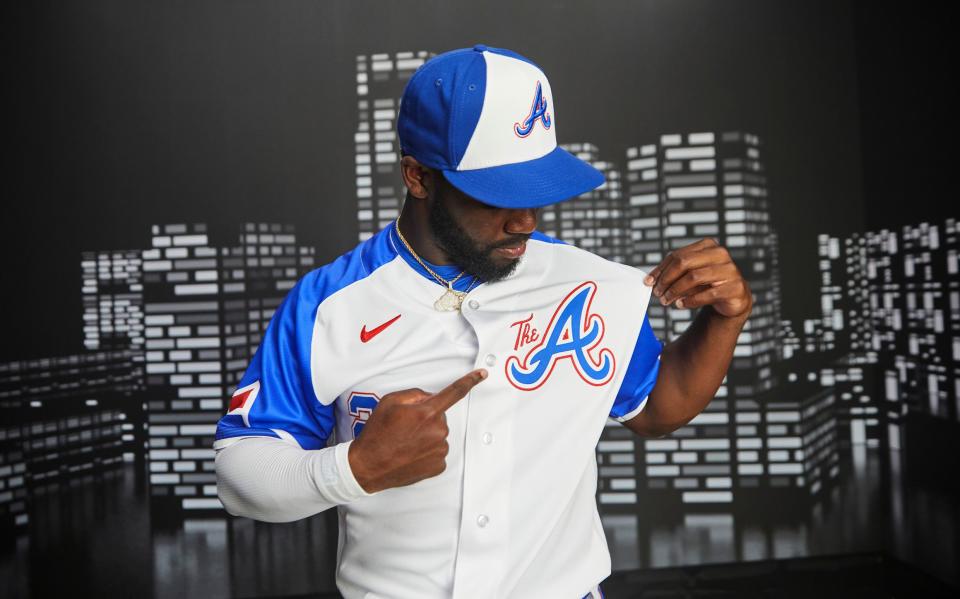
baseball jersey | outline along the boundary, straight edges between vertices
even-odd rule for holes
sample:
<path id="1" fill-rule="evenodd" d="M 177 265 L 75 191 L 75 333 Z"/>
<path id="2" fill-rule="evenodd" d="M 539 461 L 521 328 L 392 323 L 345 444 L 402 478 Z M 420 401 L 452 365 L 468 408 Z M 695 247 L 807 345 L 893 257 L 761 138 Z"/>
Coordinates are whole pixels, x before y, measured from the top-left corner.
<path id="1" fill-rule="evenodd" d="M 490 375 L 446 412 L 449 450 L 444 473 L 406 486 L 387 489 L 337 505 L 339 520 L 336 580 L 346 598 L 360 597 L 582 597 L 611 573 L 611 561 L 595 498 L 597 479 L 596 446 L 608 417 L 624 421 L 641 412 L 656 381 L 662 347 L 646 316 L 652 289 L 641 282 L 646 272 L 610 261 L 535 231 L 515 271 L 500 282 L 480 283 L 465 274 L 454 288 L 469 291 L 459 312 L 438 312 L 433 305 L 444 290 L 403 246 L 391 224 L 334 261 L 303 275 L 278 307 L 218 427 L 214 448 L 223 447 L 237 437 L 264 436 L 284 439 L 308 450 L 356 439 L 385 393 L 416 387 L 434 393 L 474 368 L 486 368 Z M 459 267 L 430 265 L 441 277 L 454 278 Z"/>

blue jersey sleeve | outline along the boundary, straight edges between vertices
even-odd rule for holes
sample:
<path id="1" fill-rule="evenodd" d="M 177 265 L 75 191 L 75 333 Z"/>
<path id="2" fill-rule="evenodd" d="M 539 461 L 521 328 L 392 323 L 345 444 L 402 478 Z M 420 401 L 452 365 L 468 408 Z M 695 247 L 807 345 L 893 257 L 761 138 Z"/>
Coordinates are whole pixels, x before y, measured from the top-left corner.
<path id="1" fill-rule="evenodd" d="M 664 344 L 655 335 L 646 314 L 641 329 L 623 381 L 610 413 L 610 417 L 618 421 L 623 422 L 636 416 L 644 407 L 648 397 L 655 385 L 659 371 L 661 353 Z"/>
<path id="2" fill-rule="evenodd" d="M 288 293 L 271 318 L 262 340 L 230 400 L 226 414 L 219 421 L 216 432 L 215 448 L 224 439 L 248 436 L 264 436 L 293 439 L 304 449 L 318 449 L 324 447 L 334 423 L 333 404 L 323 405 L 316 396 L 311 377 L 311 348 L 317 310 L 321 300 L 314 273 L 307 273 Z"/>

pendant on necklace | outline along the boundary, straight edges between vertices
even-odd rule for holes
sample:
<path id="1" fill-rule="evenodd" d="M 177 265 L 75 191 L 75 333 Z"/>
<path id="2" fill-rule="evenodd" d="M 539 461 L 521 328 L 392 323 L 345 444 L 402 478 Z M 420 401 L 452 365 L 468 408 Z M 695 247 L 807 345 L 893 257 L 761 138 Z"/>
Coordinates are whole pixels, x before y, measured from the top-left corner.
<path id="1" fill-rule="evenodd" d="M 460 310 L 461 305 L 466 293 L 459 292 L 452 289 L 452 286 L 448 286 L 448 288 L 444 293 L 434 304 L 435 309 L 439 311 L 455 311 Z"/>

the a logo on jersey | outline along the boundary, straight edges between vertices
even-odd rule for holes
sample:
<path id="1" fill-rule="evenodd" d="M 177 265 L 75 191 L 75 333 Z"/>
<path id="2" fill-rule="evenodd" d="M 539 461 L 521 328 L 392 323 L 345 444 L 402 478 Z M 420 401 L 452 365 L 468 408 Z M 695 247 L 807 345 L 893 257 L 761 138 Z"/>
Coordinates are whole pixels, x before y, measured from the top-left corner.
<path id="1" fill-rule="evenodd" d="M 514 131 L 517 136 L 524 138 L 530 135 L 537 121 L 540 121 L 545 129 L 549 129 L 552 123 L 550 115 L 547 111 L 548 104 L 547 100 L 543 95 L 541 82 L 537 80 L 534 96 L 530 110 L 525 118 L 520 122 L 514 123 Z"/>
<path id="2" fill-rule="evenodd" d="M 347 401 L 349 414 L 354 418 L 351 427 L 354 439 L 358 437 L 373 411 L 381 400 L 377 394 L 366 392 L 352 392 Z"/>
<path id="3" fill-rule="evenodd" d="M 577 374 L 590 385 L 599 386 L 607 384 L 613 377 L 615 370 L 615 359 L 611 349 L 598 347 L 604 335 L 605 325 L 602 316 L 590 312 L 591 304 L 597 291 L 597 283 L 588 281 L 579 285 L 564 298 L 556 309 L 547 327 L 541 334 L 529 327 L 530 318 L 513 324 L 519 326 L 516 348 L 523 345 L 525 340 L 540 341 L 521 358 L 511 355 L 505 362 L 506 377 L 512 385 L 521 390 L 530 391 L 538 388 L 545 383 L 562 360 L 568 360 Z"/>
<path id="4" fill-rule="evenodd" d="M 257 397 L 260 387 L 260 382 L 257 380 L 249 385 L 237 389 L 230 399 L 227 414 L 230 415 L 241 415 L 245 425 L 249 427 L 248 415 Z"/>

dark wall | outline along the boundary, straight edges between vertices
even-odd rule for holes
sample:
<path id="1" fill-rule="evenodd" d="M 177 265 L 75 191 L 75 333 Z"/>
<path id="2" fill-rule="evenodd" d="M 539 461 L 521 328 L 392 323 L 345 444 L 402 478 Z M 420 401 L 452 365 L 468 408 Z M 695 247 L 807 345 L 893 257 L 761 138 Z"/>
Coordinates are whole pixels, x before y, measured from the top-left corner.
<path id="1" fill-rule="evenodd" d="M 841 233 L 862 229 L 856 59 L 851 5 L 837 2 L 775 3 L 757 0 L 730 2 L 507 2 L 204 2 L 176 3 L 98 0 L 19 6 L 13 18 L 13 92 L 18 103 L 11 126 L 17 155 L 7 199 L 14 230 L 4 238 L 1 268 L 7 283 L 1 306 L 9 322 L 0 361 L 76 352 L 80 342 L 79 252 L 143 247 L 150 224 L 188 221 L 226 224 L 254 220 L 296 223 L 301 243 L 316 245 L 321 263 L 353 246 L 355 238 L 352 137 L 355 125 L 354 63 L 356 54 L 424 49 L 437 52 L 480 42 L 515 49 L 541 63 L 556 90 L 560 142 L 596 142 L 604 159 L 623 161 L 626 146 L 652 142 L 662 133 L 733 129 L 750 131 L 761 136 L 775 218 L 784 246 L 804 248 L 804 253 L 782 255 L 785 316 L 802 318 L 818 310 L 815 262 L 808 259 L 817 232 Z"/>
<path id="2" fill-rule="evenodd" d="M 860 113 L 866 228 L 872 230 L 925 220 L 935 222 L 960 215 L 951 187 L 955 152 L 952 135 L 956 112 L 957 92 L 951 92 L 957 43 L 950 21 L 939 5 L 904 8 L 903 3 L 883 2 L 858 2 L 854 12 Z"/>

